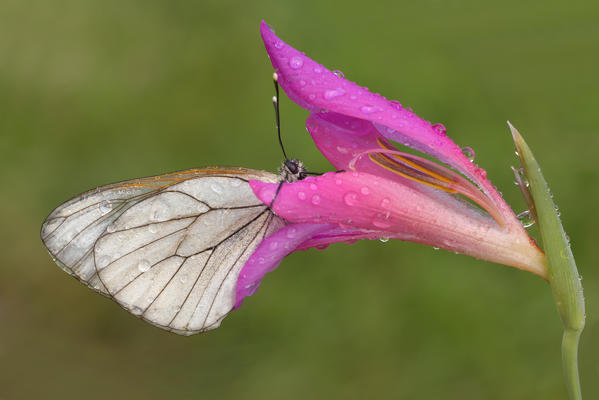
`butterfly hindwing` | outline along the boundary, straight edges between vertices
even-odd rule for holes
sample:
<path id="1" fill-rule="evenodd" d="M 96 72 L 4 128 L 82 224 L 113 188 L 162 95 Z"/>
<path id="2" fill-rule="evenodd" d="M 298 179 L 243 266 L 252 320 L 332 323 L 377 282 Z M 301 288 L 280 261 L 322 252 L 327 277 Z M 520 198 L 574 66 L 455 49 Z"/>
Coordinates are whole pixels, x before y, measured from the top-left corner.
<path id="1" fill-rule="evenodd" d="M 85 193 L 66 202 L 53 211 L 42 226 L 42 240 L 57 263 L 67 272 L 91 288 L 111 298 L 132 313 L 159 327 L 182 334 L 191 334 L 215 328 L 233 307 L 235 300 L 235 286 L 240 269 L 264 237 L 277 231 L 284 223 L 254 196 L 248 183 L 252 178 L 277 183 L 278 176 L 262 171 L 239 168 L 206 168 L 179 172 L 107 185 Z"/>

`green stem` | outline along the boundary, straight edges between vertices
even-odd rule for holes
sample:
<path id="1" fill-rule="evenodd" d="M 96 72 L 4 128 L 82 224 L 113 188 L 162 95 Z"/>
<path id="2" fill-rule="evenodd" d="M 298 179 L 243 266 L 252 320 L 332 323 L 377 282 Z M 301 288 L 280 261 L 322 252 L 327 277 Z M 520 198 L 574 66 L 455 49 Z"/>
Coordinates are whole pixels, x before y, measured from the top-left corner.
<path id="1" fill-rule="evenodd" d="M 529 188 L 536 212 L 537 221 L 548 263 L 548 274 L 557 308 L 564 327 L 564 333 L 562 341 L 562 356 L 564 373 L 570 399 L 575 400 L 582 400 L 577 359 L 579 339 L 585 324 L 585 309 L 583 291 L 576 265 L 569 243 L 547 184 L 542 174 L 539 166 L 530 149 L 518 131 L 510 124 L 516 148 L 530 186 Z"/>
<path id="2" fill-rule="evenodd" d="M 577 355 L 578 349 L 579 339 L 582 332 L 582 329 L 577 330 L 565 329 L 562 340 L 562 361 L 570 399 L 577 400 L 581 400 L 582 396 L 578 371 L 578 359 Z"/>

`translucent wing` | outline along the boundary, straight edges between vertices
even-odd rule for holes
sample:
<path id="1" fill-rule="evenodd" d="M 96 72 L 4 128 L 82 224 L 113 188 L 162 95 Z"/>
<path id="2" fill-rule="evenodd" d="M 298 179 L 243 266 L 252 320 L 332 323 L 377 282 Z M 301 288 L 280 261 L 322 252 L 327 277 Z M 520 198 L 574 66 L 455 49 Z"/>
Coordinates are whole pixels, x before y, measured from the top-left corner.
<path id="1" fill-rule="evenodd" d="M 48 217 L 42 226 L 41 237 L 51 255 L 61 268 L 91 288 L 113 299 L 130 312 L 159 327 L 181 334 L 188 335 L 216 328 L 234 306 L 236 281 L 240 270 L 263 238 L 279 229 L 284 223 L 255 197 L 248 184 L 252 178 L 275 183 L 279 180 L 278 176 L 262 171 L 238 168 L 216 168 L 183 171 L 159 176 L 138 179 L 104 186 L 79 195 L 56 208 Z"/>

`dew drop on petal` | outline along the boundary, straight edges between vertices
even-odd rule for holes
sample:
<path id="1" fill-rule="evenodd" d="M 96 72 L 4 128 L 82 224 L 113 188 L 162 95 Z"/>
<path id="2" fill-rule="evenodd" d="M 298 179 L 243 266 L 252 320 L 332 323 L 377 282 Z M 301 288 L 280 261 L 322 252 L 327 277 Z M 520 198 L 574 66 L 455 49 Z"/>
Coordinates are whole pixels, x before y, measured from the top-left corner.
<path id="1" fill-rule="evenodd" d="M 311 203 L 315 205 L 316 205 L 320 204 L 321 200 L 319 195 L 314 195 L 311 200 Z"/>
<path id="2" fill-rule="evenodd" d="M 363 195 L 367 195 L 370 194 L 370 189 L 368 187 L 364 186 L 365 187 L 362 187 L 360 191 Z"/>
<path id="3" fill-rule="evenodd" d="M 306 81 L 304 80 L 300 80 L 299 82 L 300 86 L 304 86 L 306 85 Z"/>
<path id="4" fill-rule="evenodd" d="M 104 215 L 111 211 L 113 206 L 112 205 L 109 201 L 103 200 L 99 205 L 99 210 L 102 215 Z"/>
<path id="5" fill-rule="evenodd" d="M 313 71 L 315 72 L 313 73 L 320 74 L 322 72 L 322 68 L 318 66 L 316 66 L 317 67 L 314 67 Z"/>
<path id="6" fill-rule="evenodd" d="M 402 108 L 401 102 L 394 100 L 389 101 L 389 102 L 392 108 L 396 109 L 397 110 L 401 110 Z"/>
<path id="7" fill-rule="evenodd" d="M 446 134 L 446 128 L 443 124 L 439 123 L 435 124 L 433 124 L 432 127 L 435 131 L 437 134 L 445 136 Z"/>
<path id="8" fill-rule="evenodd" d="M 344 73 L 342 71 L 338 70 L 334 70 L 333 72 L 336 76 L 340 78 L 344 78 Z"/>
<path id="9" fill-rule="evenodd" d="M 287 234 L 287 238 L 291 239 L 295 238 L 296 234 L 296 228 L 291 228 L 287 231 L 286 236 Z"/>
<path id="10" fill-rule="evenodd" d="M 297 56 L 294 56 L 290 58 L 288 63 L 290 68 L 295 69 L 300 69 L 303 65 L 303 59 Z"/>
<path id="11" fill-rule="evenodd" d="M 357 193 L 353 192 L 349 192 L 344 195 L 344 203 L 349 206 L 354 206 L 357 202 Z"/>
<path id="12" fill-rule="evenodd" d="M 341 96 L 345 94 L 345 90 L 344 90 L 341 88 L 336 88 L 338 89 L 334 89 L 326 90 L 324 93 L 324 97 L 326 100 L 330 100 L 336 97 L 337 97 Z"/>
<path id="13" fill-rule="evenodd" d="M 386 209 L 388 209 L 390 205 L 390 200 L 387 198 L 383 198 L 380 204 L 381 208 Z"/>
<path id="14" fill-rule="evenodd" d="M 375 107 L 370 105 L 365 105 L 361 107 L 360 110 L 363 114 L 371 114 L 376 112 L 379 110 Z"/>
<path id="15" fill-rule="evenodd" d="M 270 250 L 274 250 L 278 247 L 278 243 L 277 241 L 273 241 L 272 243 L 271 241 L 269 248 L 270 246 Z"/>
<path id="16" fill-rule="evenodd" d="M 318 186 L 316 184 L 312 183 L 311 183 L 309 187 L 310 187 L 310 189 L 314 191 L 318 189 Z"/>
<path id="17" fill-rule="evenodd" d="M 389 238 L 387 237 L 383 237 L 379 238 L 379 241 L 383 243 L 385 243 L 389 241 Z"/>
<path id="18" fill-rule="evenodd" d="M 339 178 L 338 177 L 335 181 L 336 186 L 337 185 L 340 185 L 344 182 Z"/>
<path id="19" fill-rule="evenodd" d="M 316 96 L 315 94 L 311 94 L 308 96 L 310 100 L 315 100 Z"/>
<path id="20" fill-rule="evenodd" d="M 303 200 L 307 199 L 306 198 L 306 194 L 305 193 L 300 191 L 297 195 L 298 199 Z"/>
<path id="21" fill-rule="evenodd" d="M 339 153 L 343 154 L 347 154 L 349 151 L 350 150 L 346 148 L 341 146 L 337 146 L 336 148 Z"/>
<path id="22" fill-rule="evenodd" d="M 274 45 L 275 48 L 279 49 L 283 48 L 285 44 L 284 43 L 284 42 L 279 39 L 279 40 L 276 41 Z"/>
<path id="23" fill-rule="evenodd" d="M 372 222 L 375 227 L 382 229 L 386 229 L 390 227 L 391 225 L 391 223 L 387 221 L 382 219 L 376 218 Z"/>
<path id="24" fill-rule="evenodd" d="M 475 153 L 473 149 L 469 147 L 463 147 L 461 150 L 464 155 L 465 156 L 472 162 L 474 161 L 475 157 Z"/>
<path id="25" fill-rule="evenodd" d="M 150 266 L 151 265 L 149 261 L 145 259 L 143 259 L 139 261 L 138 266 L 138 270 L 141 272 L 145 272 L 149 270 Z"/>

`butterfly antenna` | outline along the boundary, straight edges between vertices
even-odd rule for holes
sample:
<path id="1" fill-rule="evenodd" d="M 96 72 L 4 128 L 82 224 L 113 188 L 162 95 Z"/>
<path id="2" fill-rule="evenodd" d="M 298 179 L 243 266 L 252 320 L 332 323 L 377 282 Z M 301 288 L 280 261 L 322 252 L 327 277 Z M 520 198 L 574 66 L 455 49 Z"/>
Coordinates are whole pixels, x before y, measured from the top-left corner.
<path id="1" fill-rule="evenodd" d="M 275 95 L 272 99 L 275 111 L 275 116 L 276 124 L 278 139 L 280 146 L 286 161 L 290 160 L 289 159 L 285 151 L 282 141 L 281 137 L 280 122 L 279 96 L 279 91 L 278 76 L 276 72 L 273 75 L 273 81 L 275 89 Z"/>

